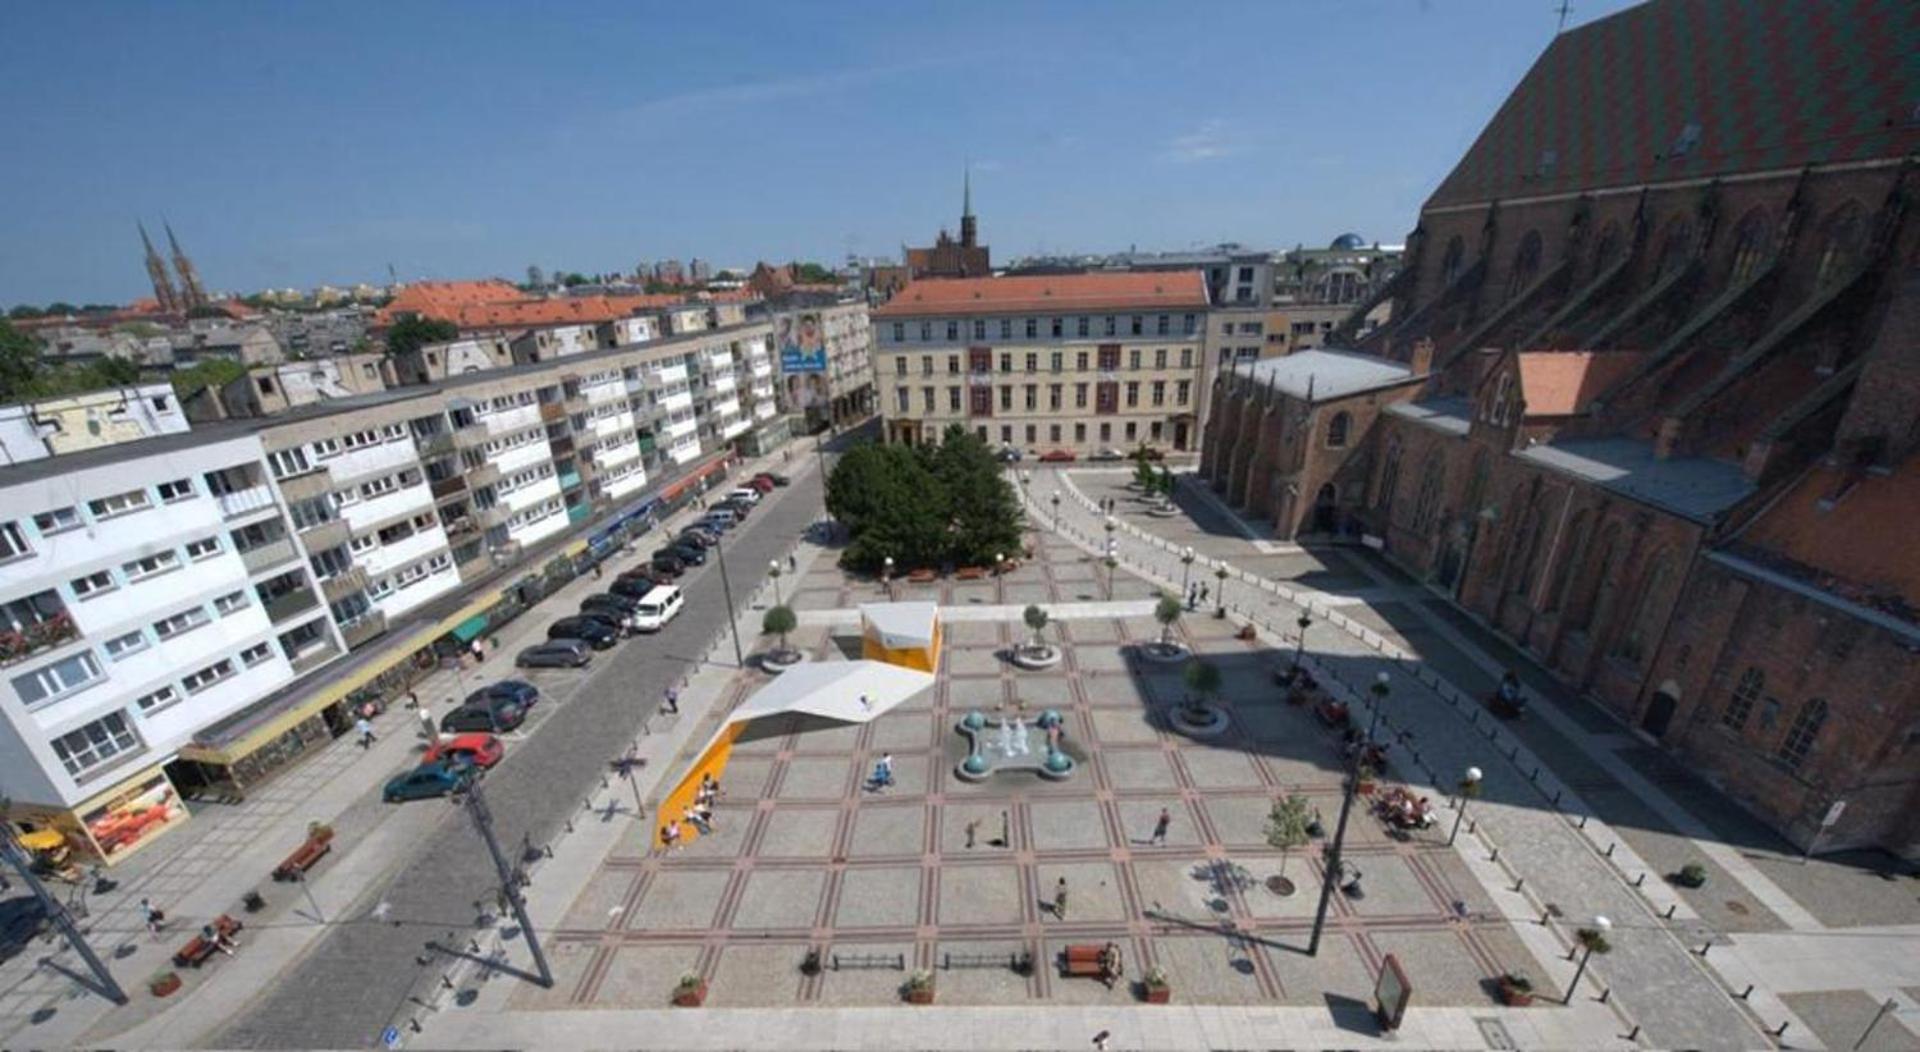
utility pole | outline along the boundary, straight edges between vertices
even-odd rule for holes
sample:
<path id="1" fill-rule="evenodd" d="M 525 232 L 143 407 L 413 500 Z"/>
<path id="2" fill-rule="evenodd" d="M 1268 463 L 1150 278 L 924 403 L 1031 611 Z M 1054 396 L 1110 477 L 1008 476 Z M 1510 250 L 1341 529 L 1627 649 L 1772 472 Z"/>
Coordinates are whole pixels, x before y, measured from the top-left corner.
<path id="1" fill-rule="evenodd" d="M 10 822 L 0 821 L 0 851 L 39 901 L 49 921 L 54 924 L 86 964 L 100 985 L 97 991 L 117 1005 L 126 1005 L 129 999 L 110 971 L 94 952 L 84 936 L 78 929 L 65 905 L 52 896 L 31 869 L 30 859 L 15 838 L 15 832 Z"/>
<path id="2" fill-rule="evenodd" d="M 1365 746 L 1371 743 L 1378 717 L 1389 691 L 1387 673 L 1381 672 L 1370 690 L 1373 694 L 1372 717 L 1360 756 L 1346 774 L 1342 804 L 1334 836 L 1326 853 L 1325 875 L 1307 951 L 1308 956 L 1316 956 L 1321 939 L 1333 889 L 1343 877 L 1344 864 L 1341 857 L 1346 832 L 1359 781 L 1359 765 L 1364 762 Z"/>
<path id="3" fill-rule="evenodd" d="M 539 944 L 537 934 L 527 914 L 516 874 L 503 855 L 493 831 L 491 813 L 485 802 L 479 785 L 473 783 L 465 791 L 464 804 L 491 856 L 504 893 L 515 915 L 516 920 L 524 936 L 538 971 L 537 983 L 544 988 L 551 988 L 554 984 L 553 975 Z"/>
<path id="4" fill-rule="evenodd" d="M 736 667 L 744 668 L 744 656 L 739 636 L 734 604 L 731 596 L 730 583 L 724 555 L 725 541 L 715 542 L 714 548 L 720 573 L 729 626 L 736 657 Z"/>

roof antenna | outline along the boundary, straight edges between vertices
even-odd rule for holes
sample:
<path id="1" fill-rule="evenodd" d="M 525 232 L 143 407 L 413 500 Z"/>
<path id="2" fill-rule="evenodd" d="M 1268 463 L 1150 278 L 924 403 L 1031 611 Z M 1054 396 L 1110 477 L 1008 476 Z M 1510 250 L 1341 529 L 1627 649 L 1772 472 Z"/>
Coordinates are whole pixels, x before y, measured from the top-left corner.
<path id="1" fill-rule="evenodd" d="M 1556 31 L 1556 35 L 1564 32 L 1568 16 L 1571 10 L 1571 4 L 1566 0 L 1562 0 L 1556 9 L 1558 16 L 1558 26 Z"/>

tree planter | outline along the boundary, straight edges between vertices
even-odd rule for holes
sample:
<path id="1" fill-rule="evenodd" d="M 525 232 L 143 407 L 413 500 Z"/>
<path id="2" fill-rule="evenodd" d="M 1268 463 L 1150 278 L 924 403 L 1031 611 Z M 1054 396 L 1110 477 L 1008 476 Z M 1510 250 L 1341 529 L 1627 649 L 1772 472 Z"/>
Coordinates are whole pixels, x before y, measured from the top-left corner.
<path id="1" fill-rule="evenodd" d="M 708 990 L 705 980 L 690 976 L 683 979 L 675 989 L 672 998 L 672 1005 L 679 1007 L 699 1007 L 704 1003 Z"/>
<path id="2" fill-rule="evenodd" d="M 1697 863 L 1690 863 L 1683 866 L 1670 880 L 1677 885 L 1691 889 L 1703 887 L 1707 880 L 1707 873 L 1704 866 Z"/>
<path id="3" fill-rule="evenodd" d="M 1294 882 L 1289 878 L 1277 875 L 1267 878 L 1265 884 L 1270 893 L 1280 897 L 1291 896 L 1297 890 Z"/>
<path id="4" fill-rule="evenodd" d="M 248 891 L 243 897 L 243 909 L 249 913 L 258 912 L 267 905 L 266 900 L 256 891 Z"/>
<path id="5" fill-rule="evenodd" d="M 150 978 L 148 984 L 150 993 L 156 997 L 166 997 L 177 991 L 183 984 L 177 972 L 165 971 L 156 974 Z"/>
<path id="6" fill-rule="evenodd" d="M 1011 657 L 1012 663 L 1018 667 L 1030 670 L 1048 669 L 1059 665 L 1063 659 L 1063 655 L 1059 648 L 1049 645 L 1038 647 L 1024 645 L 1014 647 Z"/>
<path id="7" fill-rule="evenodd" d="M 1523 976 L 1509 974 L 1499 977 L 1498 986 L 1500 998 L 1503 1004 L 1515 1007 L 1524 1007 L 1532 1004 L 1534 999 L 1530 980 Z"/>
<path id="8" fill-rule="evenodd" d="M 762 669 L 771 674 L 779 674 L 808 661 L 807 657 L 803 652 L 796 650 L 775 650 L 762 655 L 760 662 Z"/>
<path id="9" fill-rule="evenodd" d="M 1140 645 L 1137 650 L 1144 659 L 1157 663 L 1170 664 L 1187 660 L 1191 655 L 1190 650 L 1181 644 L 1153 642 Z"/>
<path id="10" fill-rule="evenodd" d="M 933 974 L 929 971 L 921 970 L 913 973 L 904 987 L 904 996 L 907 1003 L 919 1005 L 929 1005 L 934 1003 L 935 990 Z"/>

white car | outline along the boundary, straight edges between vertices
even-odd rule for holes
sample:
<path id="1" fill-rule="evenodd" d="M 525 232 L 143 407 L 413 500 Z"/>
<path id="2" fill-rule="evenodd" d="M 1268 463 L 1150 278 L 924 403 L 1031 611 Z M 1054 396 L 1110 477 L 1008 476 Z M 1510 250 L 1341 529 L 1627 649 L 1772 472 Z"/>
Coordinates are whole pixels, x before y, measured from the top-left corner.
<path id="1" fill-rule="evenodd" d="M 741 500 L 751 505 L 757 505 L 763 497 L 758 490 L 751 487 L 743 487 L 732 490 L 724 496 L 723 500 Z"/>
<path id="2" fill-rule="evenodd" d="M 654 588 L 642 597 L 632 617 L 632 627 L 639 632 L 655 632 L 660 630 L 678 614 L 684 605 L 683 593 L 675 586 L 663 585 Z"/>

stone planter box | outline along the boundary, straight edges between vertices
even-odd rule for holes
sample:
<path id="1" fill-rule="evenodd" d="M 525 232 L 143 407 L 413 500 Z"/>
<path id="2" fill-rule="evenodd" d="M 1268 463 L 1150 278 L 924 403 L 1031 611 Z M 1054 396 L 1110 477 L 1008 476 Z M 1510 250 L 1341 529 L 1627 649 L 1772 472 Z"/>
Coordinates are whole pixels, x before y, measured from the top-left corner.
<path id="1" fill-rule="evenodd" d="M 672 1005 L 679 1007 L 699 1007 L 703 1004 L 708 991 L 707 983 L 703 980 L 692 986 L 677 986 L 672 997 Z"/>
<path id="2" fill-rule="evenodd" d="M 1028 646 L 1016 646 L 1012 649 L 1010 660 L 1016 667 L 1029 670 L 1041 670 L 1056 667 L 1063 661 L 1063 653 L 1060 648 L 1049 645 L 1039 649 Z"/>

